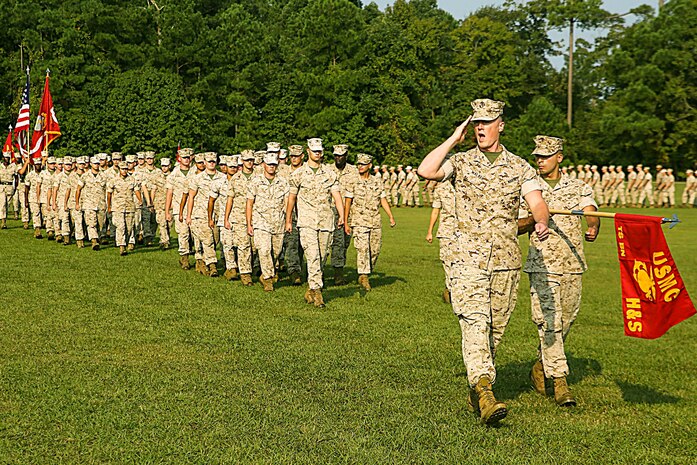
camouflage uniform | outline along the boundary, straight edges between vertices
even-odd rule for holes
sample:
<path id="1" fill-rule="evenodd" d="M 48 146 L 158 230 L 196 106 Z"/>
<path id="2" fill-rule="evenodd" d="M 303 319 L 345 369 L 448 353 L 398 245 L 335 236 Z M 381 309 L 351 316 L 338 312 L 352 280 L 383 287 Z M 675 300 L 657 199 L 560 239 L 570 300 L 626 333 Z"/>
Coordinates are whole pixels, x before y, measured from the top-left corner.
<path id="1" fill-rule="evenodd" d="M 297 226 L 297 209 L 294 208 L 291 216 L 292 220 L 292 229 L 290 233 L 286 232 L 284 239 L 284 263 L 288 274 L 293 275 L 294 273 L 298 275 L 301 273 L 303 252 L 300 245 L 299 232 Z M 279 169 L 282 166 L 289 166 L 287 173 L 281 176 L 284 177 L 290 182 L 290 176 L 297 168 L 294 171 L 292 166 L 288 165 L 279 165 Z"/>
<path id="2" fill-rule="evenodd" d="M 32 219 L 32 224 L 34 228 L 42 228 L 42 213 L 41 204 L 46 202 L 46 190 L 42 189 L 40 196 L 37 193 L 38 187 L 41 183 L 40 172 L 38 174 L 34 169 L 25 176 L 25 186 L 29 189 L 28 198 Z"/>
<path id="3" fill-rule="evenodd" d="M 54 188 L 56 192 L 56 211 L 58 232 L 64 237 L 69 238 L 70 236 L 70 214 L 68 204 L 66 204 L 66 195 L 70 190 L 70 173 L 63 171 L 62 172 L 54 176 Z"/>
<path id="4" fill-rule="evenodd" d="M 406 172 L 403 170 L 399 170 L 397 174 L 397 192 L 399 197 L 395 203 L 396 206 L 402 205 L 406 205 Z"/>
<path id="5" fill-rule="evenodd" d="M 0 162 L 0 220 L 5 220 L 7 217 L 8 206 L 15 192 L 15 177 L 19 169 L 18 165 L 14 163 L 10 163 L 6 166 Z"/>
<path id="6" fill-rule="evenodd" d="M 297 196 L 297 224 L 300 240 L 307 262 L 309 290 L 317 290 L 323 288 L 323 279 L 322 272 L 332 240 L 332 234 L 335 228 L 334 214 L 332 210 L 333 201 L 332 192 L 341 192 L 336 173 L 325 165 L 320 165 L 316 172 L 306 164 L 292 173 L 290 179 L 290 193 Z"/>
<path id="7" fill-rule="evenodd" d="M 168 248 L 170 240 L 170 230 L 171 224 L 167 220 L 167 215 L 165 210 L 166 204 L 166 190 L 167 176 L 162 170 L 157 170 L 157 173 L 153 173 L 148 179 L 146 187 L 149 191 L 151 196 L 151 200 L 154 208 L 155 217 L 160 233 L 159 244 Z"/>
<path id="8" fill-rule="evenodd" d="M 152 243 L 154 237 L 157 229 L 158 224 L 155 211 L 146 205 L 145 195 L 145 191 L 152 178 L 163 172 L 155 167 L 151 169 L 146 165 L 137 175 L 137 179 L 141 187 L 143 199 L 141 210 L 141 221 L 144 239 L 146 244 Z M 151 206 L 153 201 L 150 198 Z"/>
<path id="9" fill-rule="evenodd" d="M 629 200 L 630 206 L 633 207 L 636 203 L 638 199 L 637 180 L 637 173 L 632 170 L 627 175 L 627 189 L 626 193 Z"/>
<path id="10" fill-rule="evenodd" d="M 215 203 L 213 219 L 219 231 L 219 236 L 221 244 L 222 252 L 224 258 L 226 270 L 233 270 L 237 269 L 237 262 L 234 244 L 234 240 L 232 231 L 225 228 L 225 214 L 230 179 L 225 176 L 210 185 L 209 198 L 214 199 Z"/>
<path id="11" fill-rule="evenodd" d="M 624 207 L 626 206 L 625 189 L 625 182 L 626 176 L 623 171 L 615 171 L 614 185 L 612 191 L 612 196 L 610 200 L 610 204 L 619 206 Z M 619 205 L 617 202 L 619 199 Z"/>
<path id="12" fill-rule="evenodd" d="M 173 221 L 178 238 L 178 251 L 180 256 L 186 256 L 191 254 L 190 239 L 191 241 L 191 229 L 184 219 L 179 217 L 182 196 L 189 191 L 189 180 L 196 174 L 196 169 L 192 167 L 184 173 L 179 165 L 166 177 L 165 190 L 172 190 L 171 208 L 172 208 Z"/>
<path id="13" fill-rule="evenodd" d="M 201 245 L 202 249 L 202 258 L 206 266 L 217 263 L 217 257 L 215 249 L 215 243 L 213 231 L 210 227 L 208 221 L 208 207 L 211 185 L 218 182 L 225 180 L 225 176 L 217 170 L 215 174 L 211 175 L 204 171 L 194 176 L 189 184 L 189 190 L 196 192 L 193 202 L 193 207 L 191 217 L 191 230 L 193 235 L 197 238 Z"/>
<path id="14" fill-rule="evenodd" d="M 538 355 L 547 378 L 557 378 L 567 376 L 569 371 L 564 348 L 564 342 L 580 308 L 582 289 L 582 273 L 587 269 L 583 248 L 583 234 L 581 230 L 581 217 L 571 215 L 555 215 L 549 222 L 549 235 L 547 241 L 540 241 L 535 233 L 531 233 L 529 250 L 524 271 L 529 274 L 532 315 L 533 322 L 537 325 L 540 344 Z M 542 179 L 537 179 L 542 188 L 543 198 L 550 209 L 573 210 L 581 210 L 589 205 L 597 207 L 591 186 L 562 174 L 554 189 Z"/>
<path id="15" fill-rule="evenodd" d="M 408 169 L 408 173 L 405 178 L 404 184 L 404 188 L 405 196 L 403 200 L 403 205 L 410 206 L 420 206 L 419 193 L 419 182 L 417 174 L 412 170 Z"/>
<path id="16" fill-rule="evenodd" d="M 277 176 L 270 180 L 263 175 L 252 177 L 248 185 L 247 199 L 254 201 L 252 212 L 252 224 L 254 235 L 254 244 L 258 252 L 262 276 L 265 280 L 275 277 L 275 264 L 280 258 L 284 237 L 285 214 L 290 187 L 287 179 Z"/>
<path id="17" fill-rule="evenodd" d="M 349 246 L 351 239 L 351 235 L 346 234 L 343 228 L 336 228 L 333 232 L 331 251 L 331 266 L 335 268 L 344 268 L 346 261 L 346 252 Z M 347 163 L 343 170 L 339 170 L 334 163 L 329 165 L 329 169 L 334 172 L 337 178 L 343 199 L 343 193 L 346 189 L 347 185 L 358 177 L 358 171 L 355 165 Z M 332 211 L 334 215 L 334 222 L 336 225 L 338 218 L 338 213 L 332 200 Z"/>
<path id="18" fill-rule="evenodd" d="M 687 170 L 686 175 L 687 175 L 686 180 L 685 188 L 682 195 L 682 204 L 691 206 L 692 208 L 695 204 L 695 199 L 697 195 L 697 179 L 694 175 L 692 170 Z"/>
<path id="19" fill-rule="evenodd" d="M 644 200 L 647 199 L 649 203 L 649 206 L 653 207 L 654 205 L 653 186 L 651 173 L 646 169 L 644 172 L 644 178 L 645 184 L 640 193 L 638 202 L 640 207 L 643 207 Z"/>
<path id="20" fill-rule="evenodd" d="M 91 170 L 87 170 L 80 178 L 77 185 L 81 187 L 80 202 L 81 209 L 84 213 L 88 236 L 89 240 L 100 240 L 100 231 L 103 231 L 106 218 L 106 180 L 101 172 L 95 175 Z"/>
<path id="21" fill-rule="evenodd" d="M 134 200 L 135 194 L 141 187 L 136 176 L 120 176 L 116 179 L 111 179 L 107 185 L 107 193 L 111 193 L 111 207 L 112 217 L 116 230 L 115 239 L 115 243 L 117 247 L 126 246 L 128 241 L 133 234 L 135 212 L 137 207 Z"/>
<path id="22" fill-rule="evenodd" d="M 112 216 L 112 212 L 106 211 L 106 225 L 107 230 L 102 231 L 102 236 L 107 235 L 115 237 L 116 233 L 116 227 L 113 220 Z M 101 172 L 107 184 L 115 180 L 120 177 L 119 167 L 113 166 Z M 125 164 L 125 161 L 120 162 Z"/>
<path id="23" fill-rule="evenodd" d="M 468 151 L 458 153 L 442 164 L 446 180 L 452 176 L 455 193 L 456 214 L 458 222 L 453 245 L 453 262 L 451 270 L 451 289 L 453 309 L 459 320 L 462 333 L 463 358 L 466 367 L 470 386 L 474 387 L 482 376 L 487 375 L 492 384 L 495 380 L 494 356 L 516 302 L 517 285 L 520 277 L 521 255 L 517 240 L 517 220 L 520 197 L 540 188 L 535 171 L 527 162 L 509 152 L 503 146 L 501 154 L 492 164 L 477 147 Z"/>
<path id="24" fill-rule="evenodd" d="M 451 291 L 451 286 L 450 279 L 453 260 L 453 243 L 455 231 L 457 227 L 457 219 L 455 213 L 455 192 L 451 182 L 446 181 L 438 183 L 433 191 L 432 198 L 432 208 L 436 208 L 440 209 L 439 216 L 439 223 L 436 237 L 439 239 L 439 257 L 442 263 L 445 274 L 445 286 L 448 291 Z"/>
<path id="25" fill-rule="evenodd" d="M 251 238 L 248 234 L 246 226 L 246 203 L 248 191 L 248 185 L 254 174 L 245 175 L 241 169 L 229 180 L 228 191 L 228 198 L 232 199 L 233 202 L 229 220 L 232 225 L 233 242 L 235 247 L 237 247 L 238 264 L 240 274 L 252 274 L 252 263 L 253 247 Z"/>
<path id="26" fill-rule="evenodd" d="M 382 237 L 382 223 L 380 213 L 381 199 L 387 197 L 380 179 L 372 176 L 365 179 L 357 175 L 349 180 L 345 185 L 344 196 L 352 199 L 349 218 L 349 224 L 352 229 L 357 256 L 357 271 L 359 275 L 369 275 L 375 266 L 381 249 Z"/>
<path id="27" fill-rule="evenodd" d="M 75 207 L 75 198 L 79 181 L 81 176 L 77 171 L 77 167 L 68 175 L 69 189 L 70 193 L 68 198 L 67 207 L 69 211 L 74 230 L 75 238 L 78 242 L 84 240 L 85 231 L 84 226 L 84 215 L 82 210 L 78 211 Z"/>
<path id="28" fill-rule="evenodd" d="M 47 169 L 43 169 L 39 178 L 39 183 L 41 186 L 41 193 L 40 206 L 47 233 L 53 233 L 58 230 L 57 227 L 57 223 L 56 212 L 49 206 L 52 202 L 50 198 L 54 185 L 54 179 L 55 169 L 53 173 Z"/>

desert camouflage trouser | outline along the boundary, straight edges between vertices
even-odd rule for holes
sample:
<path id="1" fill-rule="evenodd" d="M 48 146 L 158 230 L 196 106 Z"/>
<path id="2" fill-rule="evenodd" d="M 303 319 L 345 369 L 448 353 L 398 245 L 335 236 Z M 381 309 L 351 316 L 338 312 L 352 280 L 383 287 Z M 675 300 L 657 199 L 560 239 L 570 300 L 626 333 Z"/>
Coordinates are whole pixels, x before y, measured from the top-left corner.
<path id="1" fill-rule="evenodd" d="M 75 240 L 84 240 L 85 233 L 84 226 L 84 215 L 82 211 L 78 211 L 73 208 L 70 211 L 70 215 L 72 222 L 74 226 L 75 234 Z"/>
<path id="2" fill-rule="evenodd" d="M 652 190 L 652 185 L 651 187 L 650 182 L 640 193 L 638 203 L 641 207 L 643 204 L 645 199 L 648 200 L 650 206 L 654 206 L 654 198 Z"/>
<path id="3" fill-rule="evenodd" d="M 496 349 L 501 340 L 516 302 L 518 285 L 520 277 L 520 270 L 487 271 L 479 268 L 465 265 L 461 262 L 454 261 L 451 268 L 451 299 L 454 312 L 457 316 L 461 327 L 463 360 L 467 371 L 468 383 L 473 388 L 482 376 L 487 375 L 493 384 L 496 378 L 494 362 Z"/>
<path id="4" fill-rule="evenodd" d="M 159 243 L 165 245 L 169 245 L 170 239 L 170 231 L 171 223 L 166 220 L 166 213 L 164 209 L 160 209 L 155 211 L 155 216 L 160 233 L 160 238 Z"/>
<path id="5" fill-rule="evenodd" d="M 220 239 L 222 250 L 223 255 L 225 262 L 225 266 L 227 270 L 232 270 L 237 268 L 237 264 L 236 253 L 234 245 L 234 240 L 232 230 L 221 226 L 220 229 Z"/>
<path id="6" fill-rule="evenodd" d="M 273 278 L 275 274 L 275 265 L 280 256 L 283 245 L 284 233 L 273 234 L 267 231 L 258 229 L 254 229 L 254 243 L 258 253 L 262 276 L 266 279 Z"/>
<path id="7" fill-rule="evenodd" d="M 313 290 L 321 289 L 323 286 L 323 270 L 332 241 L 333 233 L 329 231 L 324 231 L 307 228 L 298 228 L 300 240 L 307 261 L 308 281 L 309 288 Z"/>
<path id="8" fill-rule="evenodd" d="M 234 223 L 232 226 L 233 244 L 237 249 L 237 263 L 240 274 L 252 274 L 253 258 L 253 249 L 252 238 L 248 235 L 246 225 L 243 223 Z"/>
<path id="9" fill-rule="evenodd" d="M 100 239 L 100 231 L 102 231 L 105 224 L 106 218 L 106 214 L 105 210 L 101 209 L 99 210 L 84 210 L 85 221 L 87 228 L 87 233 L 89 240 Z"/>
<path id="10" fill-rule="evenodd" d="M 390 191 L 391 196 L 392 200 L 392 206 L 394 206 L 398 207 L 399 205 L 399 189 L 393 187 Z"/>
<path id="11" fill-rule="evenodd" d="M 30 202 L 31 216 L 32 220 L 32 224 L 34 228 L 41 228 L 43 223 L 42 222 L 43 219 L 42 216 L 43 213 L 42 204 L 35 202 Z"/>
<path id="12" fill-rule="evenodd" d="M 14 194 L 14 188 L 10 185 L 0 185 L 0 220 L 7 218 L 7 214 L 10 203 Z"/>
<path id="13" fill-rule="evenodd" d="M 619 199 L 619 203 L 618 206 L 624 207 L 626 204 L 625 191 L 624 184 L 621 184 L 614 189 L 612 193 L 612 198 L 611 196 L 610 204 L 617 204 L 617 200 Z"/>
<path id="14" fill-rule="evenodd" d="M 46 204 L 42 203 L 41 206 L 41 211 L 45 227 L 47 233 L 59 231 L 56 211 L 55 211 Z"/>
<path id="15" fill-rule="evenodd" d="M 343 227 L 337 227 L 333 232 L 333 237 L 331 247 L 331 266 L 337 268 L 341 268 L 345 266 L 346 262 L 346 252 L 349 246 L 351 238 L 351 235 L 347 235 Z M 334 224 L 338 224 L 338 212 L 333 209 L 334 213 Z"/>
<path id="16" fill-rule="evenodd" d="M 381 249 L 382 237 L 382 232 L 381 228 L 371 228 L 356 226 L 353 230 L 354 245 L 357 253 L 357 270 L 358 274 L 370 274 L 375 266 Z"/>
<path id="17" fill-rule="evenodd" d="M 569 375 L 569 370 L 564 348 L 564 342 L 577 316 L 580 309 L 582 290 L 582 274 L 565 274 L 529 273 L 532 317 L 533 322 L 537 325 L 540 344 L 538 348 L 538 358 L 542 361 L 546 378 L 554 378 Z"/>
<path id="18" fill-rule="evenodd" d="M 206 265 L 215 264 L 217 260 L 213 230 L 209 226 L 207 218 L 193 218 L 191 224 L 191 231 L 194 238 L 195 250 L 195 255 L 196 259 L 203 259 Z"/>
<path id="19" fill-rule="evenodd" d="M 30 219 L 29 210 L 29 206 L 25 198 L 24 191 L 16 193 L 17 199 L 18 197 L 19 207 L 21 211 L 21 218 L 22 222 L 27 223 Z"/>
<path id="20" fill-rule="evenodd" d="M 116 211 L 112 213 L 112 220 L 115 227 L 115 243 L 117 247 L 126 246 L 130 238 L 133 234 L 135 212 L 118 212 Z"/>
<path id="21" fill-rule="evenodd" d="M 55 213 L 57 218 L 57 226 L 56 233 L 60 232 L 61 235 L 65 237 L 70 237 L 70 213 L 68 209 L 64 206 L 58 205 L 58 209 Z"/>
<path id="22" fill-rule="evenodd" d="M 417 183 L 413 188 L 405 192 L 406 200 L 405 204 L 409 206 L 420 206 L 419 188 Z"/>
<path id="23" fill-rule="evenodd" d="M 292 233 L 286 233 L 284 239 L 284 249 L 285 251 L 284 262 L 288 273 L 301 273 L 302 252 L 301 245 L 300 247 L 299 232 L 297 226 L 297 220 L 293 214 Z"/>
<path id="24" fill-rule="evenodd" d="M 686 204 L 692 206 L 694 206 L 695 202 L 695 198 L 697 197 L 697 191 L 694 190 L 690 192 L 684 191 L 682 195 L 682 204 Z"/>
<path id="25" fill-rule="evenodd" d="M 190 246 L 191 234 L 191 229 L 183 219 L 184 218 L 179 218 L 179 214 L 173 214 L 173 221 L 178 238 L 178 251 L 180 256 L 189 255 L 191 254 Z"/>
<path id="26" fill-rule="evenodd" d="M 140 208 L 141 212 L 141 220 L 143 235 L 146 241 L 150 241 L 154 238 L 155 234 L 158 224 L 156 216 L 156 212 L 147 207 Z"/>
<path id="27" fill-rule="evenodd" d="M 444 237 L 439 239 L 439 257 L 442 263 L 444 269 L 445 277 L 445 285 L 446 289 L 451 290 L 451 269 L 453 261 L 453 239 Z"/>
<path id="28" fill-rule="evenodd" d="M 598 205 L 603 205 L 605 202 L 604 192 L 602 188 L 603 187 L 597 186 L 593 189 L 594 197 L 594 198 Z"/>

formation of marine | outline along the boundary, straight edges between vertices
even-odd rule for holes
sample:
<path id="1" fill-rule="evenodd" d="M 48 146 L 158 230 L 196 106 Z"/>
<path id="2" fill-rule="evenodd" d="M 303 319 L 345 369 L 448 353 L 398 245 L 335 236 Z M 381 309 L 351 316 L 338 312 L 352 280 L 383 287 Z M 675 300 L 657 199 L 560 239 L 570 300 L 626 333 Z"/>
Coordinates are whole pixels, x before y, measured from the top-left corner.
<path id="1" fill-rule="evenodd" d="M 180 268 L 189 270 L 193 254 L 195 271 L 210 277 L 224 276 L 228 280 L 239 280 L 243 286 L 251 286 L 255 275 L 265 291 L 273 291 L 282 267 L 293 285 L 302 285 L 301 265 L 303 258 L 307 261 L 307 303 L 324 307 L 322 270 L 330 255 L 336 285 L 345 284 L 346 251 L 352 238 L 357 252 L 358 283 L 366 291 L 371 290 L 369 278 L 376 264 L 382 245 L 380 207 L 387 213 L 392 227 L 395 223 L 382 177 L 373 175 L 373 157 L 363 153 L 356 154 L 356 166 L 348 163 L 348 145 L 333 145 L 333 163 L 326 164 L 322 139 L 314 138 L 307 141 L 307 146 L 293 145 L 284 150 L 279 142 L 269 142 L 265 150 L 245 150 L 235 155 L 219 155 L 214 152 L 195 153 L 191 148 L 179 148 L 175 161 L 163 156 L 157 166 L 155 152 L 148 151 L 126 156 L 119 152 L 97 154 L 91 157 L 44 157 L 32 165 L 27 158 L 22 164 L 10 163 L 8 152 L 0 172 L 3 179 L 1 221 L 5 229 L 7 208 L 14 203 L 15 218 L 21 212 L 24 229 L 33 226 L 34 238 L 54 240 L 67 246 L 74 240 L 78 248 L 90 247 L 96 251 L 113 241 L 121 256 L 126 256 L 138 246 L 152 246 L 157 236 L 161 250 L 169 250 L 171 228 L 175 229 Z M 406 196 L 418 187 L 418 179 L 409 166 L 404 187 L 398 186 L 396 199 L 410 205 Z M 217 269 L 221 262 L 225 271 Z"/>

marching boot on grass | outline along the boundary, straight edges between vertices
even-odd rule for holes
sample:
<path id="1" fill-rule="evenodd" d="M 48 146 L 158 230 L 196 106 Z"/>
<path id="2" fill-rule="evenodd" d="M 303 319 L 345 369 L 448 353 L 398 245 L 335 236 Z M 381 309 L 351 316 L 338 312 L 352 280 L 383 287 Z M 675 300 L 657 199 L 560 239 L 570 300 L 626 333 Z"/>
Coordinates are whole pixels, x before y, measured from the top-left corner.
<path id="1" fill-rule="evenodd" d="M 96 251 L 100 249 L 100 245 L 98 240 L 96 239 L 92 239 L 91 242 L 91 248 Z"/>
<path id="2" fill-rule="evenodd" d="M 63 236 L 59 234 L 55 236 L 55 240 L 58 244 L 59 243 L 63 241 Z"/>
<path id="3" fill-rule="evenodd" d="M 68 246 L 66 245 L 70 245 L 70 237 L 68 236 L 63 236 L 63 245 Z"/>
<path id="4" fill-rule="evenodd" d="M 361 274 L 360 276 L 359 274 L 358 282 L 361 287 L 366 291 L 370 291 L 372 289 L 371 288 L 367 274 Z"/>
<path id="5" fill-rule="evenodd" d="M 507 408 L 505 403 L 497 401 L 493 393 L 491 382 L 488 376 L 484 375 L 479 380 L 475 388 L 478 400 L 481 422 L 489 426 L 495 424 L 507 416 Z"/>
<path id="6" fill-rule="evenodd" d="M 555 401 L 559 406 L 564 407 L 569 407 L 576 406 L 576 401 L 569 388 L 565 377 L 553 378 L 554 386 L 554 391 Z"/>
<path id="7" fill-rule="evenodd" d="M 131 243 L 129 243 L 126 247 L 127 251 L 129 252 L 133 252 L 135 248 L 135 245 Z"/>
<path id="8" fill-rule="evenodd" d="M 184 254 L 186 255 L 181 255 L 179 261 L 180 267 L 184 270 L 188 270 L 190 269 L 190 265 L 188 255 Z"/>
<path id="9" fill-rule="evenodd" d="M 34 238 L 38 239 L 42 239 L 43 237 L 41 233 L 41 229 L 39 228 L 34 228 Z"/>
<path id="10" fill-rule="evenodd" d="M 317 289 L 312 291 L 313 293 L 313 298 L 314 306 L 318 308 L 324 308 L 325 306 L 325 302 L 324 302 L 321 289 Z"/>
<path id="11" fill-rule="evenodd" d="M 470 387 L 467 400 L 467 406 L 469 411 L 475 414 L 479 417 L 480 416 L 479 403 L 478 397 L 476 391 Z"/>
<path id="12" fill-rule="evenodd" d="M 250 273 L 244 273 L 240 275 L 240 278 L 242 285 L 247 286 L 252 286 L 252 278 Z"/>
<path id="13" fill-rule="evenodd" d="M 313 290 L 308 287 L 304 296 L 305 301 L 309 304 L 313 304 L 314 300 L 314 290 Z"/>
<path id="14" fill-rule="evenodd" d="M 28 230 L 29 228 L 29 223 L 27 222 L 23 222 L 23 229 Z"/>
<path id="15" fill-rule="evenodd" d="M 52 231 L 48 231 L 47 234 L 47 239 L 50 240 L 54 240 L 55 238 L 55 233 Z"/>
<path id="16" fill-rule="evenodd" d="M 292 272 L 290 276 L 290 280 L 293 286 L 298 286 L 302 284 L 302 280 L 299 272 Z"/>
<path id="17" fill-rule="evenodd" d="M 239 278 L 239 274 L 237 270 L 238 269 L 227 269 L 223 275 L 226 280 L 231 281 Z"/>
<path id="18" fill-rule="evenodd" d="M 546 386 L 545 381 L 546 381 L 543 368 L 542 362 L 538 360 L 533 366 L 530 372 L 530 377 L 534 390 L 543 396 L 546 396 Z"/>
<path id="19" fill-rule="evenodd" d="M 128 253 L 126 249 L 126 246 L 120 245 L 122 246 L 119 246 L 120 251 L 120 255 L 122 256 L 126 256 Z"/>
<path id="20" fill-rule="evenodd" d="M 217 268 L 215 263 L 212 263 L 207 266 L 207 275 L 210 277 L 217 277 L 218 275 L 218 273 Z"/>
<path id="21" fill-rule="evenodd" d="M 6 220 L 7 219 L 4 219 L 0 220 L 0 229 L 7 229 Z"/>
<path id="22" fill-rule="evenodd" d="M 84 240 L 77 240 L 76 242 L 77 248 L 84 248 Z"/>
<path id="23" fill-rule="evenodd" d="M 273 280 L 264 278 L 262 274 L 259 280 L 262 285 L 265 292 L 272 292 L 274 289 L 273 284 Z"/>

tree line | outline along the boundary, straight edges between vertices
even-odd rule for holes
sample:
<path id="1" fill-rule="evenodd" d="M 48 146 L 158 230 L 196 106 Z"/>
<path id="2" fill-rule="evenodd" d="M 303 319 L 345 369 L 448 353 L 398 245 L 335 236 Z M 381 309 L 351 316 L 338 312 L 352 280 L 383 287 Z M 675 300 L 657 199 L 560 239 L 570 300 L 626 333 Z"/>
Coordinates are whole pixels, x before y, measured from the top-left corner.
<path id="1" fill-rule="evenodd" d="M 623 17 L 603 11 L 600 0 L 534 0 L 522 4 L 511 1 L 500 7 L 484 7 L 460 22 L 438 7 L 436 0 L 397 0 L 383 12 L 375 4 L 352 0 L 29 0 L 0 3 L 0 80 L 3 89 L 0 121 L 15 124 L 24 77 L 22 66 L 32 68 L 32 120 L 38 107 L 45 70 L 51 69 L 51 88 L 63 135 L 50 147 L 54 154 L 91 154 L 96 152 L 150 150 L 172 154 L 178 145 L 234 154 L 245 148 L 261 148 L 269 139 L 289 144 L 323 136 L 326 144 L 349 143 L 353 150 L 374 154 L 380 162 L 415 164 L 469 114 L 470 100 L 485 97 L 506 101 L 504 145 L 525 158 L 533 148 L 532 137 L 539 133 L 565 137 L 570 162 L 603 164 L 660 163 L 682 171 L 697 162 L 697 0 L 670 0 L 658 13 L 648 6 L 633 10 L 636 20 L 627 25 Z M 549 32 L 568 28 L 570 21 L 578 28 L 602 27 L 605 34 L 592 44 L 580 39 L 574 41 L 573 126 L 567 124 L 567 66 L 555 70 L 549 58 L 564 53 Z"/>

